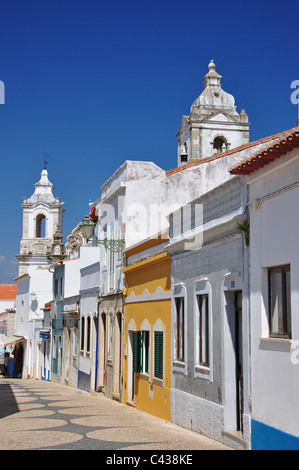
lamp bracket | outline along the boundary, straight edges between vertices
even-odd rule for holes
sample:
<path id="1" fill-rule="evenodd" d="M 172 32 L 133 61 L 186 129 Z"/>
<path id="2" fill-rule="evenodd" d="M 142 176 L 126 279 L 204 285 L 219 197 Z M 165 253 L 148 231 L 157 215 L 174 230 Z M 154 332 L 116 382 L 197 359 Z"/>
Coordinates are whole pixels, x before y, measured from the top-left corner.
<path id="1" fill-rule="evenodd" d="M 124 240 L 119 239 L 115 240 L 113 239 L 109 240 L 106 238 L 102 240 L 98 240 L 92 239 L 91 242 L 91 246 L 97 246 L 102 244 L 107 249 L 110 251 L 115 252 L 120 252 L 123 250 L 125 242 L 124 241 Z"/>

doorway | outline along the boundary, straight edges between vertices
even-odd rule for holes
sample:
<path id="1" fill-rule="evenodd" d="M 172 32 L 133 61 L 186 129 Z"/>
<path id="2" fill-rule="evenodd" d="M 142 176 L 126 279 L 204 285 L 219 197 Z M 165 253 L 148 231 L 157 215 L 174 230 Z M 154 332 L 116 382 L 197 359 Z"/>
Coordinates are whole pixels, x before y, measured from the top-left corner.
<path id="1" fill-rule="evenodd" d="M 99 328 L 99 314 L 97 314 L 93 319 L 93 339 L 92 344 L 94 345 L 92 348 L 92 374 L 94 374 L 94 390 L 97 391 L 98 389 L 98 366 L 99 366 L 98 362 L 99 362 L 98 358 Z"/>
<path id="2" fill-rule="evenodd" d="M 230 431 L 236 431 L 243 434 L 244 391 L 243 382 L 243 339 L 242 300 L 242 290 L 225 291 L 225 309 L 223 334 L 224 362 L 224 382 L 223 386 L 224 396 L 224 412 L 225 430 Z"/>
<path id="3" fill-rule="evenodd" d="M 107 385 L 107 349 L 106 326 L 106 318 L 107 316 L 105 312 L 102 312 L 100 316 L 101 320 L 100 322 L 99 341 L 99 368 L 100 374 L 99 383 L 100 381 L 99 389 L 103 391 L 105 386 Z"/>
<path id="4" fill-rule="evenodd" d="M 121 373 L 122 351 L 121 343 L 122 339 L 121 317 L 121 313 L 119 311 L 115 316 L 114 344 L 114 368 L 113 373 L 114 379 L 113 392 L 116 398 L 120 398 L 121 380 Z"/>
<path id="5" fill-rule="evenodd" d="M 235 340 L 236 372 L 236 430 L 243 432 L 243 413 L 244 409 L 243 386 L 243 361 L 242 338 L 242 291 L 236 291 L 234 296 L 235 318 Z"/>
<path id="6" fill-rule="evenodd" d="M 135 383 L 134 360 L 134 343 L 135 331 L 129 330 L 128 335 L 128 347 L 127 370 L 127 400 L 130 404 L 135 402 Z"/>

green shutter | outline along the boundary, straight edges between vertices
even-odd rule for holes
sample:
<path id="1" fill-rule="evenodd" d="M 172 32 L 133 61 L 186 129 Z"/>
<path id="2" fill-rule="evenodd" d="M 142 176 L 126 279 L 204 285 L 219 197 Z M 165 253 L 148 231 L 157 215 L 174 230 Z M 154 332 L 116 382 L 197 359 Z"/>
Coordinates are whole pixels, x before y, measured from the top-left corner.
<path id="1" fill-rule="evenodd" d="M 143 334 L 143 340 L 144 358 L 144 368 L 143 372 L 148 373 L 149 373 L 149 331 L 144 331 Z"/>
<path id="2" fill-rule="evenodd" d="M 163 379 L 163 332 L 155 332 L 154 339 L 154 345 L 155 349 L 154 358 L 154 375 L 156 378 Z"/>
<path id="3" fill-rule="evenodd" d="M 137 331 L 133 332 L 133 368 L 134 372 L 141 372 L 142 370 L 142 332 L 140 331 Z"/>

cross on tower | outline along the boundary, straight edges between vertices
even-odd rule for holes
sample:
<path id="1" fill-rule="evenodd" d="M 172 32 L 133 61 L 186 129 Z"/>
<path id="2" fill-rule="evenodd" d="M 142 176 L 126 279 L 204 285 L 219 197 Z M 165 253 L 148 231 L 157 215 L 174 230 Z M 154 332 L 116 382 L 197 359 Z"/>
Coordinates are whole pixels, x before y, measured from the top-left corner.
<path id="1" fill-rule="evenodd" d="M 49 155 L 46 153 L 44 156 L 44 168 L 45 170 L 48 163 L 48 159 Z"/>

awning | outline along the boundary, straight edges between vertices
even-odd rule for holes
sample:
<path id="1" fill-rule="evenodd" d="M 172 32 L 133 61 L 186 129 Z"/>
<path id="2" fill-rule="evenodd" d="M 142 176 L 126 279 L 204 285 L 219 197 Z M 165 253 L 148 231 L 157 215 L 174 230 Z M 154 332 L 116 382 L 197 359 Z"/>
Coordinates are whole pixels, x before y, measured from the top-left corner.
<path id="1" fill-rule="evenodd" d="M 5 345 L 11 344 L 13 343 L 17 343 L 26 339 L 24 336 L 12 335 L 14 336 L 7 337 L 3 339 L 2 340 L 1 342 Z"/>

